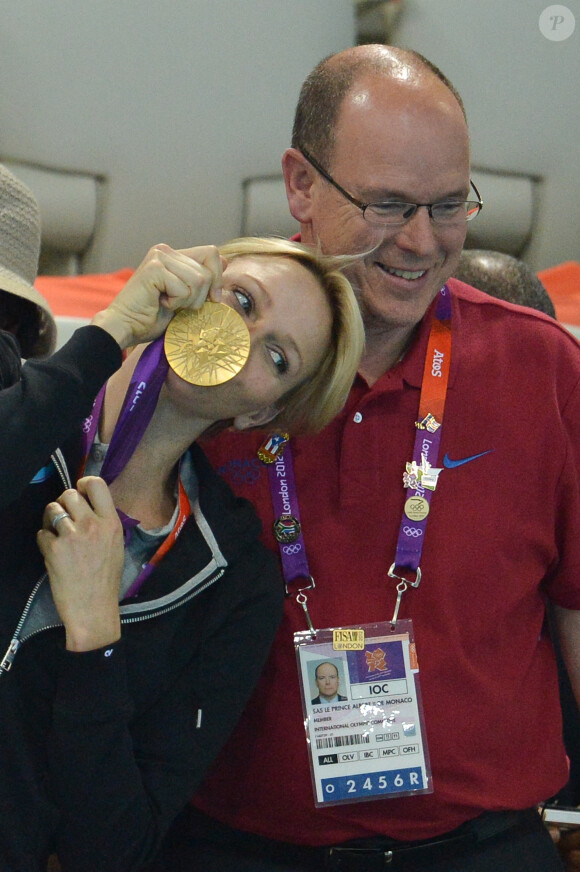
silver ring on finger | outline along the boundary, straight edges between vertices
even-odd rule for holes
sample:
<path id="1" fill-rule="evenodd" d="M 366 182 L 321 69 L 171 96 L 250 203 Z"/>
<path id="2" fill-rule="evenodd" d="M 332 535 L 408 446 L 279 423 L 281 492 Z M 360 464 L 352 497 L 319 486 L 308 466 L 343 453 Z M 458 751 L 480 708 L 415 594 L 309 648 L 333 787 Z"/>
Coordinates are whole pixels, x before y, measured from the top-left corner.
<path id="1" fill-rule="evenodd" d="M 70 518 L 70 513 L 63 511 L 56 515 L 52 520 L 51 525 L 55 531 L 59 522 L 66 518 Z"/>

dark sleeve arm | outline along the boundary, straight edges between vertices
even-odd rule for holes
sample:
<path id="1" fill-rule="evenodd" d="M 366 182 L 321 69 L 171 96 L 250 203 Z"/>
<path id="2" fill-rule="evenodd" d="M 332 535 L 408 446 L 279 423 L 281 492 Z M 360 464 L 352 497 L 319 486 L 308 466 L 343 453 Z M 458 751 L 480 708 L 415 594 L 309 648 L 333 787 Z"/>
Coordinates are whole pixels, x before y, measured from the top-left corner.
<path id="1" fill-rule="evenodd" d="M 28 360 L 21 369 L 21 380 L 0 392 L 0 508 L 15 500 L 37 471 L 48 462 L 51 453 L 71 434 L 71 430 L 89 414 L 96 395 L 106 380 L 122 364 L 122 354 L 118 344 L 107 332 L 98 327 L 91 325 L 78 329 L 64 346 L 47 360 Z"/>
<path id="2" fill-rule="evenodd" d="M 173 675 L 168 675 L 165 689 L 155 704 L 142 714 L 134 714 L 121 643 L 107 650 L 80 655 L 63 654 L 65 661 L 54 708 L 53 736 L 49 746 L 50 765 L 56 800 L 63 814 L 63 824 L 58 840 L 58 852 L 64 870 L 91 872 L 131 872 L 152 860 L 170 823 L 198 787 L 208 767 L 234 727 L 258 679 L 282 613 L 282 584 L 274 556 L 257 547 L 251 549 L 236 579 L 216 583 L 200 621 L 185 625 L 180 643 L 195 647 L 196 653 Z M 155 648 L 156 630 L 151 627 L 151 645 Z M 199 646 L 190 641 L 200 636 Z"/>

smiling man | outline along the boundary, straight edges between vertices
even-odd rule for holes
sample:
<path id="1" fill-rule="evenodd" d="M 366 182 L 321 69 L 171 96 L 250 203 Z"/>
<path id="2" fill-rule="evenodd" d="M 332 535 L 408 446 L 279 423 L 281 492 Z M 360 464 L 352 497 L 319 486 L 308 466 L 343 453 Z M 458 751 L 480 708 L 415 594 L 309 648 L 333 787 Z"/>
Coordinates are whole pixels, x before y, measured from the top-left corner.
<path id="1" fill-rule="evenodd" d="M 291 213 L 300 222 L 302 241 L 321 244 L 324 251 L 371 252 L 348 274 L 358 293 L 367 333 L 364 371 L 374 380 L 395 363 L 406 348 L 417 324 L 458 263 L 466 232 L 465 209 L 454 210 L 450 205 L 476 197 L 470 185 L 468 132 L 463 110 L 454 93 L 427 67 L 411 63 L 398 53 L 369 49 L 352 50 L 350 71 L 347 53 L 328 60 L 325 76 L 338 76 L 336 87 L 350 83 L 341 102 L 335 103 L 334 136 L 325 135 L 324 125 L 312 122 L 326 101 L 324 83 L 312 76 L 304 86 L 310 93 L 302 104 L 306 111 L 298 110 L 293 133 L 293 146 L 282 159 Z M 413 208 L 413 204 L 437 204 L 435 221 L 428 208 Z M 400 215 L 394 204 L 407 203 Z"/>
<path id="2" fill-rule="evenodd" d="M 258 460 L 259 436 L 223 434 L 208 454 L 236 491 L 254 501 L 264 522 L 264 540 L 279 553 L 289 586 L 284 619 L 260 684 L 228 746 L 167 845 L 171 872 L 354 870 L 407 869 L 434 872 L 554 872 L 562 867 L 534 806 L 554 794 L 567 779 L 554 656 L 544 625 L 546 595 L 555 603 L 570 673 L 578 684 L 578 611 L 580 607 L 580 347 L 561 326 L 546 316 L 494 299 L 453 278 L 470 220 L 482 206 L 470 177 L 468 130 L 460 97 L 442 74 L 420 55 L 384 46 L 358 46 L 323 61 L 307 79 L 300 94 L 291 147 L 282 158 L 290 210 L 301 226 L 301 238 L 331 253 L 364 253 L 349 271 L 365 321 L 366 349 L 345 410 L 317 436 L 293 440 L 270 468 Z M 365 650 L 320 650 L 320 661 L 341 659 L 347 702 L 323 721 L 306 720 L 292 638 L 301 650 L 311 621 L 317 645 L 334 628 L 351 628 Z M 382 642 L 369 648 L 365 639 L 379 631 Z M 315 798 L 312 775 L 323 772 Z"/>

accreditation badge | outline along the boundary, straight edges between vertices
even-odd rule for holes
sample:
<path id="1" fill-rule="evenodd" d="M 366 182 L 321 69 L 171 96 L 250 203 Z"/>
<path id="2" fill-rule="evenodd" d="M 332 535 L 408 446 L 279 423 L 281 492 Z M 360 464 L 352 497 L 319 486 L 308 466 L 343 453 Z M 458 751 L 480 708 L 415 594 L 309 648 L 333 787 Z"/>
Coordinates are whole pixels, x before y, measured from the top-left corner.
<path id="1" fill-rule="evenodd" d="M 388 622 L 319 630 L 314 637 L 308 632 L 295 634 L 294 640 L 297 656 L 307 742 L 316 807 L 377 799 L 432 793 L 433 788 L 419 683 L 419 670 L 411 620 L 400 620 L 394 625 Z"/>

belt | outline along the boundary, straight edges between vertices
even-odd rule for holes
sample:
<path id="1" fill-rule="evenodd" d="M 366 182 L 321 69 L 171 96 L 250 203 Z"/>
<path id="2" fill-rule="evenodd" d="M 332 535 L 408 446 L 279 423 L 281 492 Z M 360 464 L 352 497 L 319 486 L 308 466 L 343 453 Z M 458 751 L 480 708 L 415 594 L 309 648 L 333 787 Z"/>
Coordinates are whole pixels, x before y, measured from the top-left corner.
<path id="1" fill-rule="evenodd" d="M 514 828 L 537 828 L 539 819 L 538 811 L 534 808 L 522 811 L 506 812 L 490 812 L 464 824 L 455 830 L 434 839 L 411 842 L 399 842 L 389 839 L 377 839 L 358 840 L 358 844 L 352 843 L 325 848 L 325 872 L 380 872 L 397 869 L 409 868 L 422 863 L 426 869 L 429 863 L 449 859 L 480 842 Z M 383 843 L 372 847 L 363 846 L 364 842 L 369 843 L 378 841 Z"/>
<path id="2" fill-rule="evenodd" d="M 411 872 L 418 869 L 424 872 L 434 863 L 444 863 L 455 855 L 476 850 L 479 843 L 510 830 L 538 830 L 544 827 L 536 808 L 517 811 L 487 812 L 449 832 L 432 839 L 406 842 L 380 836 L 353 840 L 330 846 L 308 846 L 278 841 L 240 830 L 235 830 L 189 805 L 181 814 L 166 842 L 167 869 L 183 871 L 196 867 L 198 844 L 204 842 L 218 847 L 232 860 L 231 867 L 235 868 L 234 858 L 257 861 L 259 867 L 266 859 L 273 869 L 299 869 L 311 872 L 392 872 L 399 869 Z"/>

